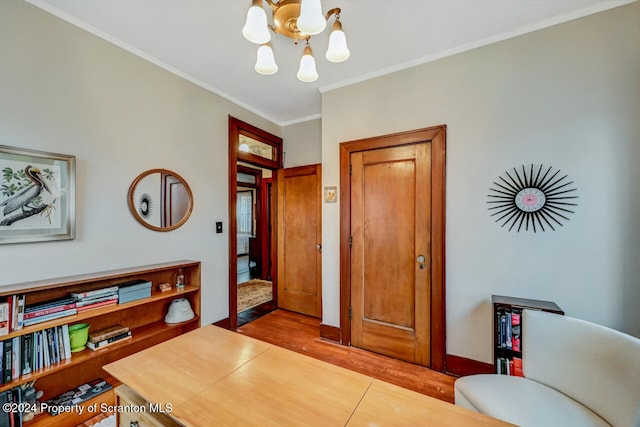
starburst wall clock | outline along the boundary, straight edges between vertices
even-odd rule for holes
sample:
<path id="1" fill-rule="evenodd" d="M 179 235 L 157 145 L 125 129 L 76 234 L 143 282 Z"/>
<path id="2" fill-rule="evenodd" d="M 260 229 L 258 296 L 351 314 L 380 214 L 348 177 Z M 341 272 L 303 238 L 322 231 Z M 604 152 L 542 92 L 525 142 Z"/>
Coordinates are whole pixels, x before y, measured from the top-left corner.
<path id="1" fill-rule="evenodd" d="M 555 226 L 563 226 L 562 221 L 569 221 L 568 214 L 574 214 L 573 207 L 578 205 L 575 201 L 577 188 L 572 188 L 573 181 L 569 181 L 567 175 L 562 176 L 559 170 L 552 172 L 552 168 L 541 165 L 536 169 L 533 164 L 528 169 L 523 165 L 521 171 L 514 167 L 512 172 L 505 170 L 505 176 L 498 176 L 498 182 L 493 181 L 494 187 L 490 188 L 489 200 L 491 216 L 496 218 L 495 222 L 501 223 L 502 227 L 509 226 L 509 231 L 515 228 L 518 233 L 522 228 L 526 231 L 531 230 L 535 233 L 539 229 L 545 232 L 547 227 L 555 231 Z"/>

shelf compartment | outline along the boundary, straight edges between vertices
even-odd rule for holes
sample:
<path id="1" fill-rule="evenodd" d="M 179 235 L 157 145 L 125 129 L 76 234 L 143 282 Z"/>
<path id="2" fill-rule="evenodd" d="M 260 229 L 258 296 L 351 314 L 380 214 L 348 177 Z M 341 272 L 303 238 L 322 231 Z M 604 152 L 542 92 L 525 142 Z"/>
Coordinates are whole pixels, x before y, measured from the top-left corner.
<path id="1" fill-rule="evenodd" d="M 199 324 L 199 317 L 195 318 L 183 323 L 173 324 L 168 324 L 163 321 L 154 322 L 132 330 L 132 338 L 95 351 L 87 349 L 77 353 L 73 353 L 71 358 L 45 368 L 30 373 L 22 376 L 15 380 L 0 386 L 0 391 L 10 389 L 28 382 L 42 378 L 56 372 L 74 367 L 85 363 L 95 358 L 101 358 L 106 354 L 133 346 L 137 344 L 151 339 L 160 334 L 165 334 L 172 330 L 183 328 L 196 328 Z"/>
<path id="2" fill-rule="evenodd" d="M 149 297 L 122 304 L 116 304 L 84 311 L 77 314 L 39 323 L 25 327 L 19 330 L 11 332 L 6 335 L 0 336 L 1 341 L 24 335 L 45 329 L 66 324 L 72 324 L 100 316 L 155 302 L 173 298 L 178 298 L 198 292 L 200 288 L 193 286 L 186 286 L 182 291 L 174 290 L 163 292 L 155 292 Z"/>

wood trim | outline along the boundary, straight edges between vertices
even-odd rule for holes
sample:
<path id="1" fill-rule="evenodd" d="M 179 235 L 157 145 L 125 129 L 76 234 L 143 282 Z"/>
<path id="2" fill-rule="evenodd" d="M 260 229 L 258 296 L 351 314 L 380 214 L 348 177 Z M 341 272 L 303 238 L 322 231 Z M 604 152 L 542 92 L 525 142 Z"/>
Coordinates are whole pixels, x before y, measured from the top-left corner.
<path id="1" fill-rule="evenodd" d="M 262 178 L 259 191 L 259 198 L 260 214 L 258 217 L 258 231 L 261 241 L 261 258 L 260 275 L 263 279 L 272 280 L 270 272 L 271 263 L 270 252 L 272 237 L 270 234 L 269 228 L 271 213 L 271 201 L 269 197 L 269 188 L 273 182 L 273 178 Z"/>
<path id="2" fill-rule="evenodd" d="M 237 192 L 237 142 L 239 138 L 238 128 L 239 126 L 238 120 L 229 115 L 228 146 L 228 178 L 229 186 L 228 190 L 229 216 L 228 230 L 229 234 L 229 267 L 228 271 L 229 277 L 229 306 L 228 329 L 235 330 L 237 327 L 237 218 L 236 214 Z"/>
<path id="3" fill-rule="evenodd" d="M 217 326 L 226 329 L 231 329 L 230 326 L 230 320 L 228 316 L 227 318 L 225 318 L 213 323 L 214 326 Z"/>
<path id="4" fill-rule="evenodd" d="M 341 328 L 333 326 L 324 324 L 319 324 L 320 338 L 340 344 L 341 340 Z"/>
<path id="5" fill-rule="evenodd" d="M 256 156 L 240 159 L 243 161 L 265 169 L 276 170 L 282 167 L 282 151 L 283 139 L 229 115 L 228 120 L 228 178 L 229 222 L 228 226 L 229 234 L 229 268 L 228 272 L 229 306 L 228 329 L 237 330 L 237 220 L 235 208 L 236 204 L 237 174 L 239 155 L 237 148 L 240 134 L 249 135 L 255 139 L 278 148 L 278 158 L 275 162 Z M 277 263 L 274 258 L 272 269 L 272 279 L 274 290 L 274 302 L 277 295 Z M 274 187 L 278 184 L 275 172 L 272 179 Z M 274 233 L 277 233 L 277 224 L 274 224 Z M 277 206 L 272 203 L 272 210 Z"/>
<path id="6" fill-rule="evenodd" d="M 230 146 L 230 150 L 235 151 L 237 159 L 258 166 L 274 170 L 282 168 L 282 158 L 283 140 L 279 137 L 229 115 L 230 125 L 234 126 L 236 130 L 235 134 L 234 145 Z M 239 138 L 240 134 L 274 147 L 278 151 L 275 160 L 267 159 L 254 154 L 241 152 L 237 150 Z"/>
<path id="7" fill-rule="evenodd" d="M 432 205 L 431 209 L 432 227 L 432 264 L 431 315 L 431 358 L 430 369 L 445 372 L 446 338 L 446 313 L 445 260 L 445 225 L 446 145 L 446 124 L 422 129 L 344 142 L 340 143 L 340 309 L 341 343 L 347 345 L 351 343 L 351 322 L 349 314 L 351 284 L 349 235 L 351 230 L 350 219 L 350 194 L 351 194 L 349 169 L 350 155 L 356 152 L 418 143 L 428 141 L 432 143 Z"/>
<path id="8" fill-rule="evenodd" d="M 447 354 L 446 357 L 446 373 L 458 376 L 463 376 L 479 374 L 491 374 L 495 373 L 493 364 L 491 364 L 470 359 L 455 355 Z"/>

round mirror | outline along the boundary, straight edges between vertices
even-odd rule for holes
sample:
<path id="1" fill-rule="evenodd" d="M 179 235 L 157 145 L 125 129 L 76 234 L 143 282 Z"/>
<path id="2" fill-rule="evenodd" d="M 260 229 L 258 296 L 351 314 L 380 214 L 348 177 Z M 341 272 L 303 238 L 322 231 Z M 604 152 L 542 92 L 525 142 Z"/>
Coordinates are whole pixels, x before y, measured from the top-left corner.
<path id="1" fill-rule="evenodd" d="M 140 174 L 133 182 L 129 188 L 128 195 L 128 203 L 130 211 L 136 220 L 147 228 L 158 231 L 169 231 L 177 228 L 186 222 L 191 213 L 193 205 L 193 198 L 191 190 L 186 181 L 177 173 L 164 169 L 151 169 Z"/>

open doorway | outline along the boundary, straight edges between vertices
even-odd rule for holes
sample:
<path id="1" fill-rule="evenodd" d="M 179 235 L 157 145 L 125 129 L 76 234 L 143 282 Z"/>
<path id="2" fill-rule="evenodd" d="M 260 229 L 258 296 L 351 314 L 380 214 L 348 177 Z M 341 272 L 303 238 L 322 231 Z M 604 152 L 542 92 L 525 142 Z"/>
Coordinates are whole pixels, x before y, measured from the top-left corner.
<path id="1" fill-rule="evenodd" d="M 272 240 L 271 205 L 272 178 L 273 170 L 255 167 L 238 161 L 237 170 L 236 212 L 237 272 L 237 301 L 238 327 L 258 317 L 261 313 L 271 311 L 273 305 L 273 285 L 270 267 L 272 263 L 270 249 Z"/>
<path id="2" fill-rule="evenodd" d="M 277 179 L 275 171 L 281 167 L 282 157 L 282 139 L 237 119 L 229 116 L 229 328 L 234 330 L 239 326 L 276 308 L 277 294 L 277 269 L 275 241 L 276 226 L 275 219 L 275 189 Z"/>

